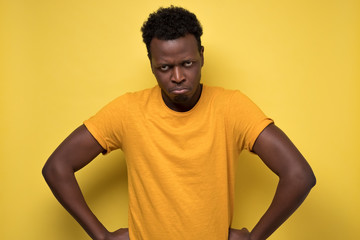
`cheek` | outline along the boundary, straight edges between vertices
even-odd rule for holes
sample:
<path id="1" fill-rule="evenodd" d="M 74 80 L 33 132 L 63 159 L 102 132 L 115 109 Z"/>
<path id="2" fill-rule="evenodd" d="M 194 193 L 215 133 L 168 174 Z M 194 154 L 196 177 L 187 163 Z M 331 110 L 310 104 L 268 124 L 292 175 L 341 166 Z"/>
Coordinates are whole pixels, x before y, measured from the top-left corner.
<path id="1" fill-rule="evenodd" d="M 192 70 L 188 72 L 188 76 L 190 77 L 192 81 L 196 82 L 197 80 L 198 82 L 201 76 L 201 68 L 195 68 L 197 69 L 192 69 Z"/>
<path id="2" fill-rule="evenodd" d="M 160 86 L 164 86 L 166 85 L 168 81 L 166 80 L 167 78 L 168 77 L 164 74 L 155 74 L 155 77 L 157 81 Z"/>

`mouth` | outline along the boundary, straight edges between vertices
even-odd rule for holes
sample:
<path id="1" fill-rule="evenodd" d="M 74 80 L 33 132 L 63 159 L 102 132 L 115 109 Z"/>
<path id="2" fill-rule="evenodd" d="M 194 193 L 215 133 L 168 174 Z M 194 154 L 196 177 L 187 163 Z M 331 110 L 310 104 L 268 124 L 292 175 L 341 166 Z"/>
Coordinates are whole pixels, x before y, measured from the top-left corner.
<path id="1" fill-rule="evenodd" d="M 174 89 L 170 89 L 170 92 L 177 95 L 184 94 L 188 92 L 190 90 L 186 88 L 172 88 Z"/>

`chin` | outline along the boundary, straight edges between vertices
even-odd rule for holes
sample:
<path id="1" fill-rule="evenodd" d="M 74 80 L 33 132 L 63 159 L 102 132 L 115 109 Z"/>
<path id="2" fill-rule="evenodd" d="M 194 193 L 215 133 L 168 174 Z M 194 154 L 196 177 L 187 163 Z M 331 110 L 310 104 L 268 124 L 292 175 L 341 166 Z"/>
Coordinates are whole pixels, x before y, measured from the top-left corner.
<path id="1" fill-rule="evenodd" d="M 188 101 L 189 99 L 190 98 L 186 95 L 176 95 L 173 99 L 174 102 L 179 103 L 184 103 Z"/>

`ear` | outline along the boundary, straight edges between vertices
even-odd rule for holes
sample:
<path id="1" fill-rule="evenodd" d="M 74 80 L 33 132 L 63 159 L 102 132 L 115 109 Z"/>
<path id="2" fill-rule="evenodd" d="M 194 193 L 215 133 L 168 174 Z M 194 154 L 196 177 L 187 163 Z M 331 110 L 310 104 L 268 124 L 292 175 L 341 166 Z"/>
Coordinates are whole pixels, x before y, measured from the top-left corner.
<path id="1" fill-rule="evenodd" d="M 201 62 L 201 66 L 205 65 L 204 64 L 204 46 L 201 46 L 200 52 Z"/>

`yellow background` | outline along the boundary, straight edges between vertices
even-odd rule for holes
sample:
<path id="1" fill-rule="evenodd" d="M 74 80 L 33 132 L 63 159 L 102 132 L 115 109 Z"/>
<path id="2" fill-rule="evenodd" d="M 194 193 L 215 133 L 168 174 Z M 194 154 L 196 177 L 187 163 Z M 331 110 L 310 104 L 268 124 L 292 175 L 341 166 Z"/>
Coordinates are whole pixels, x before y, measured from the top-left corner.
<path id="1" fill-rule="evenodd" d="M 355 0 L 288 1 L 284 0 L 255 1 L 235 0 L 182 1 L 138 0 L 131 1 L 49 0 L 1 0 L 0 5 L 0 108 L 1 157 L 0 178 L 1 189 L 0 196 L 0 239 L 88 239 L 87 235 L 56 201 L 41 176 L 41 169 L 48 156 L 69 133 L 110 100 L 123 93 L 153 86 L 156 82 L 151 72 L 139 29 L 149 13 L 161 6 L 180 5 L 196 13 L 204 28 L 205 64 L 203 71 L 203 83 L 241 90 L 253 99 L 291 138 L 311 164 L 317 177 L 317 185 L 301 207 L 270 239 L 285 240 L 359 239 L 360 192 L 359 128 L 360 116 L 360 3 Z M 122 153 L 118 151 L 108 156 L 101 156 L 77 174 L 87 200 L 98 217 L 111 230 L 127 226 L 126 172 Z M 240 159 L 234 227 L 253 227 L 270 202 L 278 179 L 253 155 L 244 152 Z"/>

